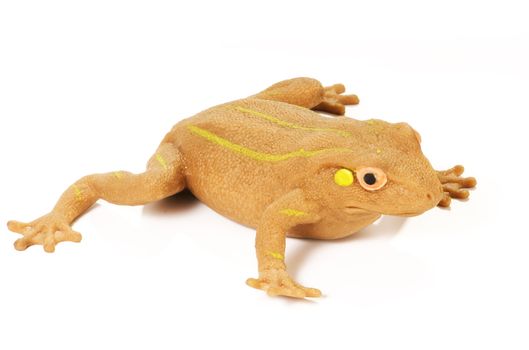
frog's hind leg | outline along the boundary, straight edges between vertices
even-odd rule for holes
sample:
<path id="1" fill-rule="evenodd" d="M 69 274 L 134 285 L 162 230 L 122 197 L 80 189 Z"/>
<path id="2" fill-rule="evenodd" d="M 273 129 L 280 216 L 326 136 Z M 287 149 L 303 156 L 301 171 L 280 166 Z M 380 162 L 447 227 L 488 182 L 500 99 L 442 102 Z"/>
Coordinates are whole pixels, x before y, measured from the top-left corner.
<path id="1" fill-rule="evenodd" d="M 99 198 L 115 204 L 126 205 L 141 205 L 168 197 L 184 189 L 185 181 L 183 170 L 182 158 L 177 148 L 171 143 L 163 142 L 149 161 L 145 172 L 138 174 L 122 171 L 116 171 L 107 173 L 88 175 L 78 180 L 65 191 L 51 212 L 29 223 L 13 221 L 8 222 L 8 228 L 12 231 L 22 234 L 24 236 L 15 242 L 15 248 L 21 251 L 34 244 L 42 244 L 47 252 L 53 252 L 56 244 L 62 241 L 71 241 L 78 242 L 82 239 L 79 233 L 71 229 L 72 222 L 94 204 Z"/>
<path id="2" fill-rule="evenodd" d="M 342 84 L 336 84 L 331 86 L 324 88 L 324 94 L 321 103 L 314 107 L 313 109 L 322 111 L 338 115 L 345 115 L 345 105 L 355 105 L 359 103 L 359 98 L 355 95 L 342 95 L 345 91 L 345 86 Z"/>
<path id="3" fill-rule="evenodd" d="M 315 79 L 302 77 L 283 81 L 275 84 L 255 95 L 251 96 L 251 98 L 279 101 L 315 110 L 319 110 L 342 116 L 345 112 L 345 105 L 351 105 L 358 104 L 360 99 L 355 95 L 343 95 L 346 87 L 342 84 L 337 84 L 327 87 L 323 87 L 321 83 Z"/>

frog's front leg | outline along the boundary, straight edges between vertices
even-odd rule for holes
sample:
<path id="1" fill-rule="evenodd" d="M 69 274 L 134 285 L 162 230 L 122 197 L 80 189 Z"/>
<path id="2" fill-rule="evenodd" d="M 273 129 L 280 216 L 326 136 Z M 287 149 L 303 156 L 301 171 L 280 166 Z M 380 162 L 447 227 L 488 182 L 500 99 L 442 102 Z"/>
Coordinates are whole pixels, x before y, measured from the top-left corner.
<path id="1" fill-rule="evenodd" d="M 444 193 L 443 197 L 437 206 L 442 207 L 449 207 L 451 202 L 451 198 L 461 199 L 465 199 L 469 197 L 469 193 L 468 188 L 472 188 L 476 186 L 477 182 L 474 177 L 461 177 L 464 171 L 464 167 L 460 165 L 457 165 L 452 168 L 444 171 L 437 171 L 439 179 L 442 185 Z"/>
<path id="2" fill-rule="evenodd" d="M 360 99 L 355 95 L 343 95 L 346 87 L 342 84 L 336 84 L 325 88 L 318 80 L 310 78 L 302 77 L 282 81 L 273 85 L 261 92 L 250 97 L 261 99 L 279 101 L 311 109 L 323 111 L 342 116 L 345 112 L 345 105 L 351 105 L 358 104 Z"/>
<path id="3" fill-rule="evenodd" d="M 321 296 L 321 292 L 317 289 L 305 287 L 293 281 L 287 272 L 284 259 L 286 235 L 288 230 L 298 225 L 312 223 L 319 221 L 318 206 L 306 200 L 302 191 L 298 189 L 293 191 L 271 204 L 265 211 L 257 228 L 256 241 L 256 249 L 259 272 L 259 279 L 250 278 L 246 281 L 249 286 L 267 291 L 268 295 L 280 295 L 298 298 Z"/>
<path id="4" fill-rule="evenodd" d="M 162 143 L 155 154 L 148 163 L 147 171 L 137 174 L 121 171 L 86 176 L 77 181 L 65 191 L 51 212 L 29 223 L 14 221 L 8 221 L 8 228 L 12 231 L 24 235 L 14 243 L 16 250 L 24 250 L 31 245 L 42 244 L 46 252 L 53 252 L 57 243 L 64 241 L 80 242 L 81 234 L 72 230 L 71 225 L 73 221 L 90 207 L 99 199 L 103 199 L 114 204 L 131 205 L 143 204 L 164 198 L 178 192 L 184 188 L 185 181 L 182 172 L 183 165 L 178 150 L 171 143 Z"/>

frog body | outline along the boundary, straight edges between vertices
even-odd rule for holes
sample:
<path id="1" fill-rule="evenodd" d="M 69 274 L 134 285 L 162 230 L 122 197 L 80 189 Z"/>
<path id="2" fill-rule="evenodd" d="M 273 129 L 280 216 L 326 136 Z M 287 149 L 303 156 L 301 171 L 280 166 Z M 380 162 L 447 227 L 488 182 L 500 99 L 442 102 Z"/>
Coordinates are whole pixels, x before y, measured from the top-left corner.
<path id="1" fill-rule="evenodd" d="M 346 128 L 353 129 L 358 122 L 351 119 L 339 119 L 322 116 L 308 109 L 294 108 L 282 102 L 253 99 L 243 99 L 209 109 L 178 124 L 169 135 L 185 158 L 187 186 L 194 195 L 217 212 L 249 227 L 257 227 L 262 214 L 268 206 L 283 195 L 300 186 L 315 168 L 310 165 L 317 157 L 326 153 L 349 153 L 345 143 L 354 135 Z M 328 230 L 329 234 L 319 238 L 338 238 L 336 230 Z M 230 148 L 231 144 L 245 147 L 241 150 Z M 222 139 L 211 140 L 212 134 Z M 223 140 L 230 141 L 229 145 L 224 144 Z M 316 231 L 309 235 L 314 238 Z M 280 122 L 267 117 L 277 118 Z M 321 155 L 312 153 L 321 151 Z"/>
<path id="2" fill-rule="evenodd" d="M 139 205 L 166 198 L 187 188 L 200 200 L 219 213 L 237 222 L 257 229 L 256 246 L 260 278 L 247 280 L 249 286 L 268 291 L 268 295 L 281 295 L 304 298 L 322 295 L 319 290 L 302 286 L 291 279 L 284 264 L 285 236 L 322 239 L 336 239 L 350 235 L 374 222 L 382 215 L 415 216 L 437 206 L 448 206 L 451 198 L 467 198 L 467 189 L 475 186 L 475 179 L 461 177 L 463 169 L 460 165 L 445 171 L 435 171 L 421 151 L 419 134 L 406 123 L 393 124 L 374 119 L 361 121 L 345 117 L 321 116 L 315 109 L 337 115 L 344 115 L 345 105 L 359 103 L 356 95 L 342 95 L 345 89 L 341 83 L 325 88 L 316 79 L 296 78 L 275 84 L 258 94 L 210 108 L 178 123 L 167 134 L 150 160 L 145 173 L 135 174 L 123 171 L 84 176 L 65 191 L 51 212 L 29 223 L 9 221 L 8 228 L 24 236 L 15 242 L 15 248 L 22 250 L 33 244 L 42 244 L 47 252 L 53 252 L 58 241 L 81 241 L 81 235 L 70 227 L 72 222 L 99 199 L 122 205 Z"/>

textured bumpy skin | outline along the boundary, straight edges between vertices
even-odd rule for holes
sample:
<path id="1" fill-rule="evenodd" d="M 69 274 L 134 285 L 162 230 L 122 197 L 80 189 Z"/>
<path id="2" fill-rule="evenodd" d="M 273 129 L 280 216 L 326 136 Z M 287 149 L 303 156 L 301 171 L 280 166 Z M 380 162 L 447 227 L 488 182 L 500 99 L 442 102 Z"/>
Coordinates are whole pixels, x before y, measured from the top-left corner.
<path id="1" fill-rule="evenodd" d="M 24 236 L 15 242 L 15 249 L 22 250 L 33 244 L 42 244 L 47 252 L 53 252 L 58 241 L 81 241 L 81 235 L 71 229 L 72 222 L 99 199 L 121 205 L 138 205 L 162 199 L 187 188 L 198 198 L 217 212 L 238 222 L 257 229 L 256 242 L 259 275 L 257 279 L 248 279 L 247 285 L 267 291 L 269 295 L 282 295 L 301 298 L 321 296 L 320 290 L 300 286 L 289 277 L 284 261 L 285 236 L 322 239 L 335 239 L 347 236 L 372 223 L 382 215 L 415 216 L 438 205 L 445 207 L 450 206 L 450 198 L 466 198 L 470 193 L 464 189 L 476 186 L 475 178 L 462 178 L 463 166 L 458 166 L 445 171 L 435 171 L 420 150 L 420 135 L 406 123 L 391 124 L 380 120 L 359 121 L 344 117 L 334 118 L 322 116 L 312 110 L 320 110 L 339 115 L 344 115 L 346 105 L 359 103 L 355 95 L 341 95 L 346 89 L 341 83 L 325 88 L 315 79 L 296 78 L 278 83 L 256 95 L 210 108 L 176 124 L 165 137 L 143 173 L 137 175 L 122 171 L 84 176 L 65 191 L 51 212 L 30 223 L 9 221 L 8 228 Z"/>

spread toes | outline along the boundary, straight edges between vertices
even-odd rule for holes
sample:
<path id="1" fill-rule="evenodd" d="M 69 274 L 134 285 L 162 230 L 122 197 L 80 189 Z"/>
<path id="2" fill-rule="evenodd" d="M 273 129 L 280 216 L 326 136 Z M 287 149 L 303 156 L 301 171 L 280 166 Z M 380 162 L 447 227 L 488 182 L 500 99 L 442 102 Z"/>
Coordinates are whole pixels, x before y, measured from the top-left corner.
<path id="1" fill-rule="evenodd" d="M 475 187 L 477 183 L 476 179 L 473 177 L 461 177 L 464 171 L 464 167 L 461 165 L 457 165 L 452 168 L 444 171 L 438 171 L 438 176 L 442 186 L 444 194 L 438 206 L 443 207 L 449 207 L 451 202 L 451 198 L 460 199 L 464 199 L 468 198 L 470 194 L 468 190 Z"/>

